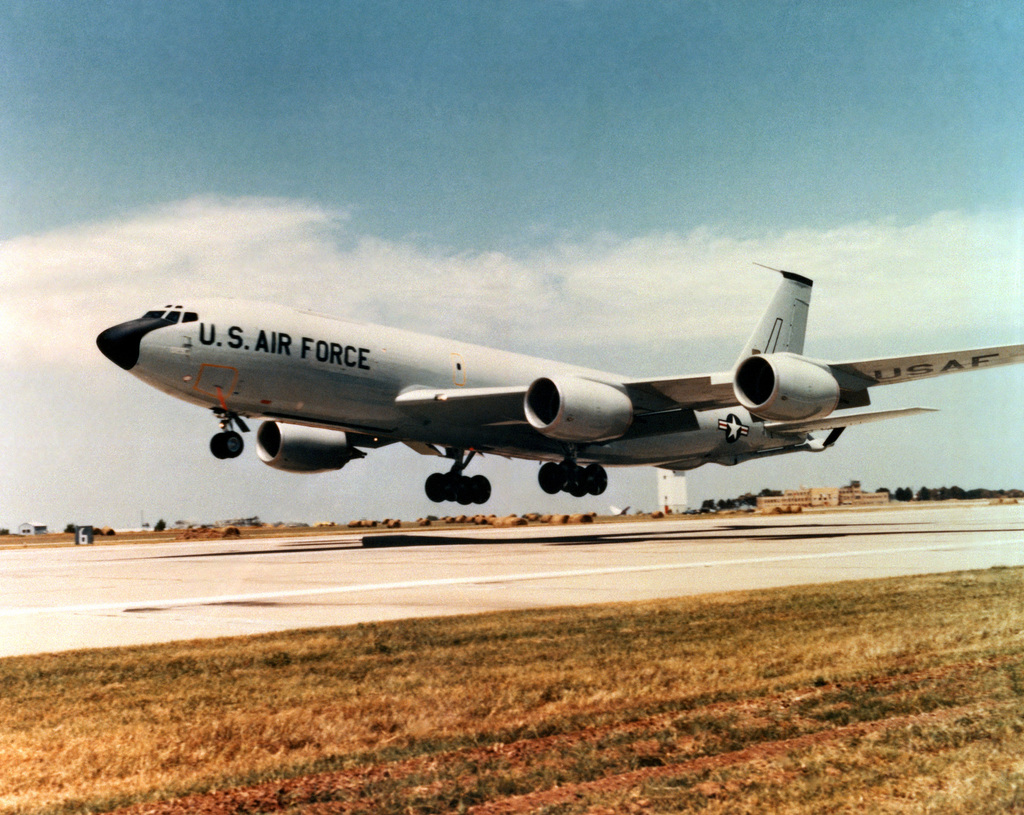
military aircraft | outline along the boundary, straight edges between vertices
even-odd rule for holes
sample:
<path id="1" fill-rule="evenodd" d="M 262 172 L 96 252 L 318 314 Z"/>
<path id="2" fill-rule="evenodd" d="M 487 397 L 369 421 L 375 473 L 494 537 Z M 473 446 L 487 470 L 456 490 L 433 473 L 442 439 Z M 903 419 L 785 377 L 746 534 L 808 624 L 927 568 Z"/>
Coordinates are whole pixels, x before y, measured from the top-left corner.
<path id="1" fill-rule="evenodd" d="M 828 450 L 847 426 L 919 414 L 928 408 L 845 412 L 870 405 L 869 388 L 1024 361 L 1024 344 L 854 361 L 827 362 L 802 355 L 812 280 L 783 270 L 780 285 L 732 370 L 694 375 L 633 378 L 401 330 L 328 317 L 273 305 L 233 300 L 213 300 L 161 307 L 99 333 L 97 346 L 108 359 L 164 393 L 211 409 L 221 426 L 209 445 L 214 456 L 225 460 L 241 455 L 248 419 L 264 419 L 255 434 L 258 457 L 270 466 L 290 472 L 309 473 L 337 470 L 373 449 L 401 441 L 418 453 L 448 459 L 447 469 L 427 477 L 425 487 L 430 500 L 485 503 L 492 493 L 488 478 L 464 473 L 476 453 L 537 460 L 539 485 L 548 494 L 599 495 L 607 488 L 607 466 L 649 465 L 683 472 L 710 462 L 730 465 L 784 453 Z"/>

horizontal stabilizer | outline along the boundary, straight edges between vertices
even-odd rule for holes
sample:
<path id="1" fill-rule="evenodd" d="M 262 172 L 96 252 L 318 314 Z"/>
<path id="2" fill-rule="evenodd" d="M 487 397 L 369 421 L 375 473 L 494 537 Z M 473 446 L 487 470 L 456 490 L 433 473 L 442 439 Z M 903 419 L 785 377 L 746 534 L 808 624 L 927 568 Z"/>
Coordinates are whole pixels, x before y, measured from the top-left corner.
<path id="1" fill-rule="evenodd" d="M 825 418 L 799 421 L 792 421 L 766 422 L 763 428 L 768 432 L 781 435 L 800 435 L 816 431 L 846 427 L 897 418 L 901 418 L 936 411 L 932 408 L 914 407 L 910 408 L 864 412 L 842 415 L 834 414 Z"/>

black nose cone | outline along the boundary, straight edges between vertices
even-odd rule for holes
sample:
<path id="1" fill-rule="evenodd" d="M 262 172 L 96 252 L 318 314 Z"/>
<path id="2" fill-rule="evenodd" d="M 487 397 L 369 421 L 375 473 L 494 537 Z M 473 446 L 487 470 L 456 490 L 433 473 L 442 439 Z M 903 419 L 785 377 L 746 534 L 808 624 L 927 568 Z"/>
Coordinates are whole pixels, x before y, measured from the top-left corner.
<path id="1" fill-rule="evenodd" d="M 141 339 L 152 330 L 171 324 L 161 318 L 142 318 L 114 326 L 103 331 L 97 337 L 97 345 L 102 353 L 109 359 L 126 370 L 131 370 L 138 361 Z"/>

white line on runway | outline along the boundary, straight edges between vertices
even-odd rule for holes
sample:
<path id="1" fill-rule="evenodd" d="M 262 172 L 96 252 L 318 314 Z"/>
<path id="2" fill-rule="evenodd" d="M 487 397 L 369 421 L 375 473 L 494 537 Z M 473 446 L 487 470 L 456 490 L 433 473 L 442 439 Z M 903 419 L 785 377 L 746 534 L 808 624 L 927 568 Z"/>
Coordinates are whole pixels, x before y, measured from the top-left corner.
<path id="1" fill-rule="evenodd" d="M 1020 539 L 976 542 L 972 544 L 958 543 L 889 549 L 855 550 L 770 556 L 727 560 L 713 560 L 640 566 L 606 567 L 563 571 L 493 575 L 392 582 L 388 583 L 347 585 L 246 594 L 220 595 L 159 600 L 112 602 L 49 607 L 33 607 L 0 609 L 0 617 L 26 616 L 36 614 L 85 612 L 119 610 L 130 611 L 251 602 L 298 597 L 310 597 L 322 595 L 387 591 L 443 586 L 521 582 L 590 576 L 733 566 L 866 556 L 908 552 L 949 551 L 965 548 L 995 547 L 1021 544 Z"/>

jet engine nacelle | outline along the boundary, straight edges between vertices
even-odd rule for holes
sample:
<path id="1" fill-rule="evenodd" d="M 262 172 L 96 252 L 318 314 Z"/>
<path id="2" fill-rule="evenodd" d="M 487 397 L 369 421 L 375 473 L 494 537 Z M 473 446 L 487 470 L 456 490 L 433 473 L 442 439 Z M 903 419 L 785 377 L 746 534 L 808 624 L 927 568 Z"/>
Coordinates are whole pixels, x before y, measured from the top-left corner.
<path id="1" fill-rule="evenodd" d="M 258 457 L 265 463 L 274 468 L 288 472 L 305 473 L 325 472 L 340 469 L 355 456 L 355 450 L 349 446 L 345 432 L 269 421 L 265 421 L 258 428 L 256 436 Z"/>
<path id="2" fill-rule="evenodd" d="M 839 403 L 840 386 L 827 367 L 793 354 L 781 353 L 766 355 L 755 355 L 747 358 L 737 367 L 734 380 L 734 392 L 741 405 L 760 418 L 780 421 L 822 418 L 832 413 Z"/>
<path id="3" fill-rule="evenodd" d="M 610 385 L 580 378 L 568 377 L 556 380 L 545 378 L 536 379 L 530 386 L 524 398 L 524 411 L 530 425 L 547 437 L 568 442 L 597 442 L 618 438 L 628 430 L 632 422 L 633 404 L 625 393 Z"/>

